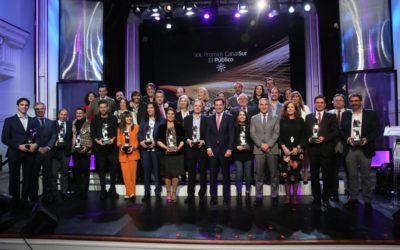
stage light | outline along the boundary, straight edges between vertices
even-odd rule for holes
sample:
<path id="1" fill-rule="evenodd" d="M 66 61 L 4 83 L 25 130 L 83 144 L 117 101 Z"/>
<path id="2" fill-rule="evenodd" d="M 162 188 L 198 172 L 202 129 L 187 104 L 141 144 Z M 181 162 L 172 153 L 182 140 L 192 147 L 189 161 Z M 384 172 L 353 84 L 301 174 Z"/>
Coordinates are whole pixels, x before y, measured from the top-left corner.
<path id="1" fill-rule="evenodd" d="M 271 10 L 268 15 L 269 18 L 272 18 L 278 15 L 278 11 L 276 10 Z"/>
<path id="2" fill-rule="evenodd" d="M 159 12 L 155 12 L 151 14 L 151 16 L 157 18 L 155 17 L 160 17 L 160 13 Z"/>
<path id="3" fill-rule="evenodd" d="M 171 23 L 167 23 L 166 25 L 166 29 L 171 29 L 172 28 L 172 24 Z"/>
<path id="4" fill-rule="evenodd" d="M 247 4 L 246 0 L 239 0 L 238 3 L 237 9 L 240 14 L 243 14 L 248 12 L 249 8 Z"/>
<path id="5" fill-rule="evenodd" d="M 304 4 L 304 9 L 307 13 L 308 12 L 311 10 L 311 5 L 310 1 L 305 1 Z"/>
<path id="6" fill-rule="evenodd" d="M 288 9 L 289 14 L 290 13 L 294 13 L 295 9 L 293 5 L 291 5 Z"/>
<path id="7" fill-rule="evenodd" d="M 267 3 L 266 0 L 258 0 L 257 2 L 257 6 L 259 10 L 263 10 L 267 7 Z"/>
<path id="8" fill-rule="evenodd" d="M 172 4 L 167 4 L 167 6 L 166 4 L 164 8 L 166 12 L 170 12 L 174 9 L 173 8 Z"/>
<path id="9" fill-rule="evenodd" d="M 194 15 L 195 13 L 196 6 L 191 0 L 187 0 L 183 6 L 184 11 L 185 9 L 185 14 L 188 16 Z"/>
<path id="10" fill-rule="evenodd" d="M 151 12 L 156 13 L 160 12 L 159 11 L 159 9 L 160 7 L 155 3 L 153 3 L 150 8 Z"/>
<path id="11" fill-rule="evenodd" d="M 240 18 L 241 16 L 242 15 L 238 12 L 236 12 L 234 16 L 236 18 Z"/>
<path id="12" fill-rule="evenodd" d="M 203 19 L 207 20 L 210 19 L 211 15 L 210 12 L 206 11 L 203 15 Z"/>
<path id="13" fill-rule="evenodd" d="M 160 21 L 161 20 L 160 16 L 156 16 L 154 18 L 156 21 Z"/>

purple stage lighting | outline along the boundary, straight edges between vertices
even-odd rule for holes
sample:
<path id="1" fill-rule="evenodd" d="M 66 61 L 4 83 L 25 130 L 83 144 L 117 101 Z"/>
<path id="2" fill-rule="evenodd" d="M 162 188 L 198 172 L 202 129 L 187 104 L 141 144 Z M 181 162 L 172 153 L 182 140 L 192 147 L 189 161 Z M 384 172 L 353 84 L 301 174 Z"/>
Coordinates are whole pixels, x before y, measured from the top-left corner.
<path id="1" fill-rule="evenodd" d="M 240 18 L 241 16 L 242 15 L 238 12 L 236 12 L 234 16 L 236 17 L 234 18 Z"/>
<path id="2" fill-rule="evenodd" d="M 205 12 L 203 15 L 203 19 L 207 20 L 210 19 L 211 16 L 209 12 Z"/>
<path id="3" fill-rule="evenodd" d="M 160 21 L 161 20 L 160 16 L 156 16 L 155 19 L 156 21 Z"/>

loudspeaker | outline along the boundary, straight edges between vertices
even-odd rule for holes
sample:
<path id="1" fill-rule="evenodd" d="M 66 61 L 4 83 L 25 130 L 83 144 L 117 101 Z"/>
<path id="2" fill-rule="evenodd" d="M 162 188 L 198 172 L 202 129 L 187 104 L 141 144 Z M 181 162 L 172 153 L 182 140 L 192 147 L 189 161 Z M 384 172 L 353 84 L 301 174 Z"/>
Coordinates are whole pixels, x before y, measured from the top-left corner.
<path id="1" fill-rule="evenodd" d="M 28 222 L 26 224 L 22 229 L 20 233 L 25 234 L 32 236 L 36 236 L 46 234 L 50 234 L 54 233 L 54 231 L 58 224 L 58 217 L 42 204 L 43 203 L 38 202 L 35 206 L 32 211 L 32 215 Z"/>

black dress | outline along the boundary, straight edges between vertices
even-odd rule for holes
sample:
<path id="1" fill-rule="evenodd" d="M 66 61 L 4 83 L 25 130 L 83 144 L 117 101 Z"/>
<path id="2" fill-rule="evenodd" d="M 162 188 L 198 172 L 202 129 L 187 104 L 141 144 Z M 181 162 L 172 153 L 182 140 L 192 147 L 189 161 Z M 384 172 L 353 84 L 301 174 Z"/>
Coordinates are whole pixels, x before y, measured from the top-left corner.
<path id="1" fill-rule="evenodd" d="M 238 124 L 234 124 L 234 144 L 233 155 L 232 157 L 234 161 L 242 161 L 242 162 L 253 159 L 253 148 L 254 144 L 250 136 L 250 126 L 248 125 L 242 126 Z M 249 147 L 249 150 L 238 151 L 236 147 L 240 145 L 241 145 L 240 137 L 240 133 L 244 128 L 246 141 Z"/>
<path id="2" fill-rule="evenodd" d="M 167 156 L 165 149 L 160 148 L 161 156 L 160 162 L 161 168 L 161 175 L 169 177 L 173 176 L 176 177 L 184 174 L 184 146 L 179 151 L 173 154 L 168 154 Z M 184 142 L 185 138 L 184 134 L 184 130 L 181 124 L 174 122 L 174 131 L 176 135 L 176 145 L 179 146 L 180 142 Z M 160 125 L 157 135 L 157 141 L 160 141 L 167 145 L 167 123 Z"/>
<path id="3" fill-rule="evenodd" d="M 303 150 L 306 144 L 305 135 L 306 129 L 304 119 L 280 119 L 280 132 L 279 145 L 284 145 L 290 150 L 300 145 Z M 289 162 L 282 164 L 281 172 L 287 173 L 287 179 L 292 176 L 294 176 L 294 181 L 298 181 L 301 177 L 300 173 L 302 162 L 298 155 L 296 156 L 291 156 Z M 298 166 L 295 170 L 292 166 L 296 164 Z"/>

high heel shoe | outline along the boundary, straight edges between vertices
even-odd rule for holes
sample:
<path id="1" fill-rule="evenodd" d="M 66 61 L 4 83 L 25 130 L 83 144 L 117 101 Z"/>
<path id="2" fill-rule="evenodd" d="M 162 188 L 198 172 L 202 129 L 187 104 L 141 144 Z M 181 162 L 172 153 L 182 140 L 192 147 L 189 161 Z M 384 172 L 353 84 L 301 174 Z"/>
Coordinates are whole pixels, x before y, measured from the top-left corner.
<path id="1" fill-rule="evenodd" d="M 172 195 L 171 202 L 174 202 L 172 203 L 176 202 L 176 192 L 172 192 Z"/>
<path id="2" fill-rule="evenodd" d="M 167 203 L 171 203 L 172 199 L 171 201 L 171 196 L 170 192 L 167 192 Z"/>

